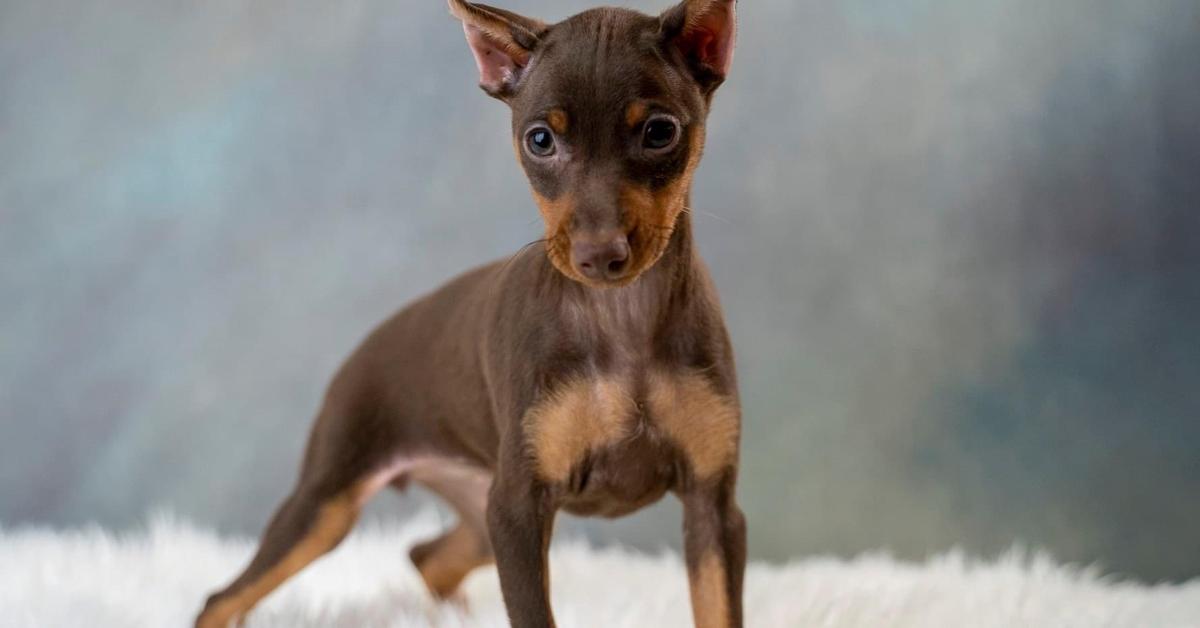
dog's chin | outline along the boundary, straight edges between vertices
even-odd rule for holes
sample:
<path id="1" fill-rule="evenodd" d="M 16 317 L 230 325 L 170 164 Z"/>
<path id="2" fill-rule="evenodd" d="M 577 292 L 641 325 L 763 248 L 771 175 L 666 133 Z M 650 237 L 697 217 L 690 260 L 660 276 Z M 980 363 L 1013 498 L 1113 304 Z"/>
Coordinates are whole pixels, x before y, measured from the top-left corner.
<path id="1" fill-rule="evenodd" d="M 604 290 L 624 287 L 634 283 L 642 276 L 643 270 L 614 279 L 595 280 L 580 276 L 573 279 L 589 287 Z"/>
<path id="2" fill-rule="evenodd" d="M 577 283 L 590 288 L 605 290 L 624 287 L 632 284 L 638 280 L 648 268 L 642 268 L 613 279 L 594 279 L 584 276 L 573 267 L 570 262 L 557 259 L 551 255 L 550 260 L 557 271 L 566 278 Z"/>

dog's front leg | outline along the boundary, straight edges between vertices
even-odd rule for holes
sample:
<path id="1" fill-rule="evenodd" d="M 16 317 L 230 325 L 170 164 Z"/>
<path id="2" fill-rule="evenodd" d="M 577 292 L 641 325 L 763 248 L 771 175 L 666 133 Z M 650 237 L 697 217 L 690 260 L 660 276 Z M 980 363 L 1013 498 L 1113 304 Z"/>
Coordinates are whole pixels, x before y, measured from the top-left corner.
<path id="1" fill-rule="evenodd" d="M 490 491 L 487 515 L 488 526 L 503 596 L 511 625 L 515 628 L 553 628 L 555 624 L 549 602 L 549 589 L 547 556 L 554 516 L 554 508 L 545 486 L 525 473 L 504 469 L 502 464 Z"/>
<path id="2" fill-rule="evenodd" d="M 694 619 L 697 628 L 729 628 L 742 626 L 742 589 L 746 555 L 746 529 L 744 517 L 735 500 L 733 471 L 717 478 L 698 482 L 680 495 L 684 508 L 684 541 Z"/>

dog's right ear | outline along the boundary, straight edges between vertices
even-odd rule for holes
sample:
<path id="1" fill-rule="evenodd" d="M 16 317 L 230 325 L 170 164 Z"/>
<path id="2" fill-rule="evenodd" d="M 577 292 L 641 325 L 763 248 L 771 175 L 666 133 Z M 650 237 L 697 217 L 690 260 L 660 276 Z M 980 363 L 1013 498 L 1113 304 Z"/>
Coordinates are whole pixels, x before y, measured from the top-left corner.
<path id="1" fill-rule="evenodd" d="M 549 28 L 545 23 L 504 10 L 463 0 L 448 0 L 451 13 L 462 21 L 467 40 L 475 59 L 480 75 L 480 87 L 491 96 L 504 100 L 511 96 L 532 52 Z"/>

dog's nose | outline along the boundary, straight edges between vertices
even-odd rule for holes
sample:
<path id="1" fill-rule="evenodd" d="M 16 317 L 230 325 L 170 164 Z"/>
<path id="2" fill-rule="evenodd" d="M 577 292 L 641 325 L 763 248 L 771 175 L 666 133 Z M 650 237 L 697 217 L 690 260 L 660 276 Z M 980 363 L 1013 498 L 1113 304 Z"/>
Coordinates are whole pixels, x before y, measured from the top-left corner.
<path id="1" fill-rule="evenodd" d="M 613 238 L 596 240 L 580 239 L 572 243 L 572 255 L 576 266 L 580 273 L 590 279 L 598 281 L 620 279 L 629 267 L 630 249 L 626 235 L 619 235 Z"/>

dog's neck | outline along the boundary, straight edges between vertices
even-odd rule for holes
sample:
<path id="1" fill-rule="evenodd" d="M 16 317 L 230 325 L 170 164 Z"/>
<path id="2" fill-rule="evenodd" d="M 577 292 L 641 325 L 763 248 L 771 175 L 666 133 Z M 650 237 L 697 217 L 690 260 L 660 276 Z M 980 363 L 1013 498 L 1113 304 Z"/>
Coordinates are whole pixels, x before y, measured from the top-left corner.
<path id="1" fill-rule="evenodd" d="M 685 211 L 678 216 L 670 241 L 658 261 L 629 285 L 613 288 L 597 288 L 583 285 L 560 275 L 560 315 L 578 335 L 610 347 L 616 357 L 624 356 L 633 359 L 650 350 L 661 331 L 674 320 L 678 321 L 681 313 L 693 305 L 694 283 L 699 280 L 690 213 Z"/>

